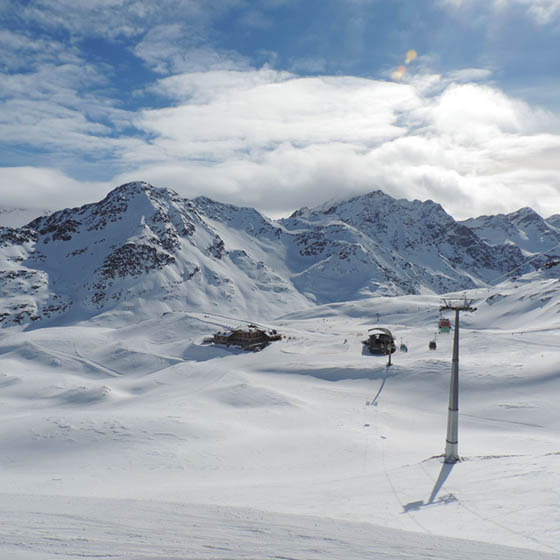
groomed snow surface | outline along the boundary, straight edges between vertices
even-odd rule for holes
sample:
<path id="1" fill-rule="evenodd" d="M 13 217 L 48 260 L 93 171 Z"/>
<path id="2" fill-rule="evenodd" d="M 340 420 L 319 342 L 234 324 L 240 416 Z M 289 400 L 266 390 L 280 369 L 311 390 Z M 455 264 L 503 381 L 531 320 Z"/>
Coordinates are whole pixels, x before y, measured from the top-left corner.
<path id="1" fill-rule="evenodd" d="M 221 328 L 240 325 L 239 319 L 204 313 L 171 313 L 125 327 L 111 315 L 75 325 L 26 330 L 4 329 L 0 334 L 0 558 L 20 560 L 87 557 L 120 559 L 255 558 L 326 559 L 373 558 L 518 559 L 560 558 L 560 460 L 558 398 L 560 387 L 559 342 L 560 281 L 553 279 L 534 279 L 471 292 L 479 311 L 461 316 L 459 453 L 464 460 L 452 466 L 443 463 L 453 333 L 437 335 L 437 351 L 427 349 L 437 327 L 440 298 L 433 296 L 406 296 L 327 305 L 266 321 L 266 326 L 278 329 L 285 337 L 257 354 L 206 345 L 204 339 Z M 387 326 L 409 351 L 394 353 L 390 369 L 385 358 L 364 353 L 362 342 L 373 325 Z"/>

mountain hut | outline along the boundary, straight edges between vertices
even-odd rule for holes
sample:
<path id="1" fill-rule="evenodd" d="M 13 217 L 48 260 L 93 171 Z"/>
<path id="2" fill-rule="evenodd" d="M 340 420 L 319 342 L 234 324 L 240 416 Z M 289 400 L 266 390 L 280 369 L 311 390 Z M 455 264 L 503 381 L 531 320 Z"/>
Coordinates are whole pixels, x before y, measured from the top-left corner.
<path id="1" fill-rule="evenodd" d="M 233 345 L 249 351 L 256 351 L 261 350 L 267 346 L 272 341 L 280 340 L 281 336 L 276 330 L 272 329 L 268 331 L 261 329 L 254 325 L 250 325 L 244 329 L 240 327 L 229 332 L 221 332 L 214 335 L 209 341 L 214 344 L 220 344 L 228 346 Z"/>

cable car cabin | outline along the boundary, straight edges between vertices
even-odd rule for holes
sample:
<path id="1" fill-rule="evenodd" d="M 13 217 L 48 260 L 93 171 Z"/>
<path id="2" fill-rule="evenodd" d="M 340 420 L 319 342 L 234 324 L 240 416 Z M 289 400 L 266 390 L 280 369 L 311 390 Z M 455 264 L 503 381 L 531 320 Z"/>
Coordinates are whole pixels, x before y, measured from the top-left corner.
<path id="1" fill-rule="evenodd" d="M 429 349 L 432 350 L 436 350 L 437 346 L 436 342 L 435 340 L 431 340 L 430 342 L 429 340 Z"/>
<path id="2" fill-rule="evenodd" d="M 370 333 L 368 339 L 362 343 L 367 346 L 371 354 L 382 355 L 392 354 L 396 351 L 396 347 L 393 335 L 389 329 L 383 328 L 373 328 L 368 331 Z"/>
<path id="3" fill-rule="evenodd" d="M 441 317 L 439 321 L 439 332 L 447 333 L 450 332 L 451 328 L 451 323 L 449 319 Z"/>

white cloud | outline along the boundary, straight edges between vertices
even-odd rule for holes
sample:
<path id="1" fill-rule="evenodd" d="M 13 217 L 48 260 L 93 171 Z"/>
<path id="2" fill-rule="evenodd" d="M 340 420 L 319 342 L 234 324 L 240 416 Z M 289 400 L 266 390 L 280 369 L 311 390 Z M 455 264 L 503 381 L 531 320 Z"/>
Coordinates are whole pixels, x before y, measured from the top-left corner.
<path id="1" fill-rule="evenodd" d="M 196 28 L 177 24 L 166 24 L 153 27 L 133 49 L 135 55 L 145 61 L 147 65 L 160 74 L 174 74 L 186 72 L 206 71 L 212 69 L 247 69 L 249 65 L 246 59 L 237 53 L 218 50 L 205 46 L 197 46 L 205 41 Z"/>
<path id="2" fill-rule="evenodd" d="M 56 100 L 72 103 L 78 102 L 79 97 L 78 90 L 106 83 L 106 78 L 94 68 L 86 63 L 77 62 L 69 64 L 42 64 L 35 70 L 26 72 L 5 74 L 2 75 L 3 93 L 4 97 L 14 97 L 38 100 L 48 100 L 58 96 Z"/>
<path id="3" fill-rule="evenodd" d="M 521 131 L 525 123 L 521 122 L 523 115 L 515 103 L 509 101 L 503 93 L 492 88 L 471 84 L 459 85 L 452 85 L 447 88 L 433 105 L 431 119 L 437 130 L 446 136 L 452 138 L 458 143 L 477 145 L 500 133 L 515 133 Z"/>
<path id="4" fill-rule="evenodd" d="M 546 25 L 560 18 L 560 0 L 490 0 L 490 2 L 481 0 L 436 0 L 436 3 L 444 7 L 458 9 L 475 6 L 484 7 L 489 6 L 493 8 L 496 13 L 514 7 L 520 7 L 524 8 L 533 21 L 540 25 Z"/>
<path id="5" fill-rule="evenodd" d="M 122 171 L 107 184 L 76 182 L 56 170 L 40 168 L 9 168 L 3 171 L 2 184 L 19 187 L 0 190 L 0 205 L 26 205 L 26 201 L 73 200 L 62 205 L 99 199 L 111 187 L 130 180 L 146 180 L 158 186 L 168 186 L 187 196 L 208 195 L 222 201 L 255 206 L 274 216 L 334 197 L 349 196 L 380 188 L 394 196 L 437 200 L 457 218 L 513 210 L 526 204 L 547 215 L 557 213 L 560 188 L 560 122 L 556 116 L 509 97 L 500 89 L 477 83 L 453 83 L 449 77 L 420 76 L 407 84 L 350 77 L 306 77 L 264 68 L 260 70 L 194 72 L 163 78 L 154 86 L 162 96 L 169 96 L 174 106 L 140 111 L 133 114 L 106 107 L 105 120 L 134 124 L 149 140 L 107 134 L 102 121 L 83 117 L 89 111 L 80 96 L 72 96 L 72 78 L 63 72 L 58 89 L 46 80 L 45 90 L 34 99 L 11 101 L 0 114 L 4 130 L 13 142 L 35 142 L 37 146 L 53 146 L 52 152 L 112 158 Z M 30 84 L 7 81 L 10 90 L 22 91 Z M 52 97 L 66 100 L 60 104 L 49 102 Z M 101 100 L 91 102 L 103 111 Z"/>
<path id="6" fill-rule="evenodd" d="M 3 87 L 4 102 L 0 106 L 0 122 L 2 126 L 2 134 L 0 141 L 6 145 L 27 145 L 42 151 L 47 149 L 52 151 L 53 164 L 67 153 L 92 156 L 99 156 L 101 151 L 108 155 L 124 143 L 129 144 L 133 139 L 115 137 L 113 133 L 118 130 L 130 126 L 131 118 L 127 112 L 116 107 L 113 101 L 103 96 L 92 93 L 90 87 L 105 86 L 107 78 L 87 63 L 57 64 L 48 63 L 40 66 L 34 71 L 0 75 Z"/>
<path id="7" fill-rule="evenodd" d="M 41 64 L 50 63 L 65 64 L 74 63 L 79 60 L 77 49 L 63 44 L 59 41 L 42 37 L 36 37 L 26 33 L 12 31 L 7 29 L 4 29 L 0 31 L 0 63 L 6 71 L 15 72 L 23 69 L 27 70 L 31 67 L 34 68 Z"/>
<path id="8" fill-rule="evenodd" d="M 465 68 L 458 70 L 454 71 L 449 74 L 449 77 L 452 82 L 469 82 L 486 81 L 491 77 L 492 73 L 491 69 L 483 68 Z"/>
<path id="9" fill-rule="evenodd" d="M 174 47 L 164 46 L 149 44 L 145 48 L 146 42 L 141 42 L 134 51 L 137 56 L 141 58 L 156 72 L 162 74 L 169 74 L 181 72 L 191 72 L 202 71 L 214 68 L 231 68 L 233 65 L 224 57 L 214 50 L 206 48 L 199 48 L 185 49 L 178 46 Z"/>
<path id="10" fill-rule="evenodd" d="M 240 151 L 256 154 L 286 142 L 302 147 L 315 143 L 342 142 L 359 142 L 366 147 L 403 134 L 407 131 L 396 123 L 396 113 L 410 109 L 419 103 L 413 87 L 385 82 L 347 77 L 299 78 L 266 70 L 258 72 L 224 74 L 212 72 L 197 76 L 198 80 L 194 83 L 186 78 L 184 83 L 188 94 L 198 101 L 170 108 L 144 111 L 135 121 L 135 126 L 159 138 L 151 145 L 155 147 L 163 145 L 173 159 L 187 153 L 189 157 L 209 158 L 223 158 Z M 180 86 L 180 80 L 173 80 L 173 86 Z M 220 82 L 230 87 L 216 87 Z"/>
<path id="11" fill-rule="evenodd" d="M 36 0 L 23 6 L 17 0 L 10 2 L 12 9 L 18 8 L 20 19 L 38 24 L 47 29 L 66 29 L 74 33 L 86 36 L 94 35 L 112 38 L 137 36 L 150 27 L 168 21 L 176 21 L 179 14 L 181 19 L 202 21 L 206 19 L 214 13 L 218 13 L 229 6 L 237 4 L 237 0 L 218 0 L 208 3 L 201 0 L 167 0 L 163 2 L 153 2 L 146 0 L 91 0 L 87 2 L 77 2 L 73 0 Z"/>
<path id="12" fill-rule="evenodd" d="M 144 151 L 127 154 L 131 162 L 137 162 L 141 177 L 171 186 L 190 196 L 204 192 L 219 199 L 257 206 L 270 213 L 283 212 L 329 198 L 380 188 L 396 196 L 430 198 L 440 201 L 455 217 L 464 218 L 479 213 L 510 211 L 526 204 L 551 214 L 559 200 L 553 196 L 559 187 L 560 124 L 556 116 L 509 97 L 498 89 L 478 84 L 445 84 L 448 80 L 438 80 L 442 91 L 434 97 L 424 85 L 432 80 L 421 78 L 419 89 L 409 85 L 345 77 L 305 78 L 266 70 L 247 72 L 217 72 L 168 78 L 160 82 L 161 88 L 180 100 L 179 106 L 141 113 L 135 123 L 154 137 Z M 129 172 L 120 179 L 138 178 Z"/>
<path id="13" fill-rule="evenodd" d="M 2 187 L 0 202 L 0 206 L 11 207 L 36 208 L 55 210 L 96 201 L 102 199 L 111 187 L 105 183 L 77 181 L 70 178 L 58 170 L 47 168 L 25 166 L 21 167 L 0 167 L 0 183 Z"/>
<path id="14" fill-rule="evenodd" d="M 153 93 L 157 93 L 171 100 L 191 104 L 208 104 L 219 98 L 225 98 L 233 91 L 238 95 L 262 86 L 283 82 L 296 77 L 295 75 L 287 72 L 280 72 L 266 67 L 259 70 L 239 71 L 225 71 L 215 70 L 211 72 L 193 72 L 181 74 L 160 79 L 150 88 Z"/>
<path id="15" fill-rule="evenodd" d="M 560 0 L 494 0 L 498 3 L 506 5 L 512 3 L 517 3 L 526 7 L 528 12 L 538 24 L 545 25 L 556 19 L 560 16 Z"/>
<path id="16" fill-rule="evenodd" d="M 130 179 L 145 179 L 192 196 L 203 193 L 234 203 L 253 205 L 275 214 L 337 196 L 347 196 L 379 187 L 396 196 L 438 199 L 457 217 L 511 210 L 523 204 L 557 214 L 560 185 L 560 126 L 558 117 L 508 96 L 502 91 L 487 84 L 494 74 L 490 68 L 463 68 L 446 75 L 408 73 L 402 83 L 342 76 L 298 77 L 297 72 L 324 72 L 325 59 L 304 57 L 292 62 L 292 72 L 280 72 L 268 67 L 256 70 L 240 55 L 214 46 L 211 23 L 234 7 L 235 24 L 262 28 L 269 24 L 269 10 L 298 0 L 261 0 L 257 7 L 246 0 L 168 0 L 156 3 L 145 0 L 37 0 L 23 4 L 14 0 L 0 3 L 2 13 L 12 12 L 42 34 L 5 28 L 0 31 L 0 56 L 3 102 L 0 106 L 3 147 L 18 161 L 17 150 L 22 146 L 37 154 L 37 166 L 4 168 L 0 204 L 54 201 L 67 205 L 99 198 L 112 186 Z M 124 110 L 114 95 L 116 68 L 91 63 L 80 50 L 81 39 L 100 36 L 129 49 L 163 77 L 141 92 L 158 95 L 158 109 Z M 560 0 L 490 0 L 490 14 L 518 7 L 541 25 L 552 21 L 560 14 Z M 346 0 L 354 16 L 345 32 L 357 50 L 364 34 L 358 8 L 371 0 Z M 466 20 L 479 8 L 487 15 L 482 0 L 439 0 L 439 4 L 463 14 Z M 75 182 L 59 169 L 80 169 L 83 177 L 91 168 L 99 177 L 119 173 L 109 184 Z M 419 69 L 430 63 L 427 53 L 414 62 Z"/>

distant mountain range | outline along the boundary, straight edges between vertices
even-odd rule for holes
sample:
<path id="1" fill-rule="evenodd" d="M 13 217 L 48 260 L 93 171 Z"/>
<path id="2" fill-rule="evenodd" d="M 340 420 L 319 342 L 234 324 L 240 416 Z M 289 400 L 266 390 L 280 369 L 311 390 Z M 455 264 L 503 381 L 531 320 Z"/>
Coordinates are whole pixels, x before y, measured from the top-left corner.
<path id="1" fill-rule="evenodd" d="M 545 220 L 528 207 L 508 215 L 484 216 L 457 223 L 438 203 L 395 199 L 379 191 L 313 209 L 303 208 L 284 220 L 272 221 L 255 210 L 220 203 L 203 197 L 188 201 L 169 189 L 156 188 L 142 181 L 119 186 L 99 202 L 38 217 L 21 228 L 0 227 L 0 323 L 4 326 L 48 321 L 74 322 L 102 313 L 146 318 L 169 311 L 209 311 L 250 318 L 270 317 L 322 303 L 360 299 L 377 295 L 395 295 L 411 293 L 441 293 L 486 285 L 514 270 L 519 274 L 530 272 L 560 257 L 557 249 L 534 260 L 535 255 L 560 244 L 560 215 Z"/>
<path id="2" fill-rule="evenodd" d="M 51 212 L 45 209 L 33 208 L 19 208 L 7 207 L 1 208 L 0 206 L 0 227 L 4 226 L 13 227 L 20 227 L 28 223 L 35 218 L 39 216 L 44 216 L 50 214 Z"/>
<path id="3" fill-rule="evenodd" d="M 557 246 L 560 241 L 560 215 L 555 215 L 545 220 L 531 208 L 525 207 L 509 214 L 501 214 L 493 216 L 482 216 L 459 222 L 468 227 L 483 240 L 492 245 L 500 245 L 507 244 L 517 246 L 527 255 L 543 252 Z"/>

